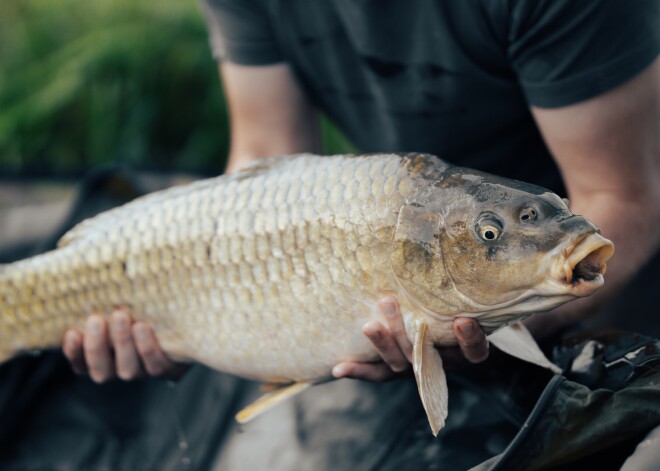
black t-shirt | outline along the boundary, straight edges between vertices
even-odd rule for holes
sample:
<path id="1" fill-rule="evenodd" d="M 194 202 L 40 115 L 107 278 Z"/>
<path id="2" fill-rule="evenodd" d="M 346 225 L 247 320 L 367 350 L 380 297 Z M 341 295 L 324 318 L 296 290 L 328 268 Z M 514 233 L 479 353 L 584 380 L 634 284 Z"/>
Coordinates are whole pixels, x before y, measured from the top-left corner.
<path id="1" fill-rule="evenodd" d="M 633 77 L 652 62 L 660 49 L 660 1 L 649 0 L 572 1 L 566 0 L 204 0 L 215 57 L 246 65 L 261 65 L 288 62 L 309 94 L 361 151 L 413 151 L 433 153 L 453 163 L 535 183 L 563 192 L 558 173 L 529 112 L 529 106 L 559 107 L 585 100 L 604 92 Z"/>

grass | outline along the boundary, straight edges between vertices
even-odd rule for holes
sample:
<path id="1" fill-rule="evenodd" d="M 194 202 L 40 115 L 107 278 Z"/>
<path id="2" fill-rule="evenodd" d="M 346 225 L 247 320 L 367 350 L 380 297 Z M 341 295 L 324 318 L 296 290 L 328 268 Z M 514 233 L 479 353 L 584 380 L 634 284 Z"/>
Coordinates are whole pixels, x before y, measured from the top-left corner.
<path id="1" fill-rule="evenodd" d="M 224 168 L 228 143 L 228 121 L 216 67 L 209 50 L 206 29 L 197 1 L 145 0 L 138 2 L 127 0 L 1 0 L 0 5 L 0 171 L 4 175 L 78 175 L 97 165 L 113 161 L 141 168 L 217 173 Z M 353 150 L 341 134 L 325 120 L 323 127 L 327 153 Z"/>

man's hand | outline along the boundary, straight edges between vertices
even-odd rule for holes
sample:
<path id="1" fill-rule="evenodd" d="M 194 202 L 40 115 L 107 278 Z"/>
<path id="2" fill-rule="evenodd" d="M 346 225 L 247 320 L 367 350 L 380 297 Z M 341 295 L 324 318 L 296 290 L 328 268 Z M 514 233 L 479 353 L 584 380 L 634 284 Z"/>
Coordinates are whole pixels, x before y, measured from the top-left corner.
<path id="1" fill-rule="evenodd" d="M 381 362 L 346 362 L 336 365 L 333 369 L 333 375 L 337 378 L 346 377 L 365 380 L 379 382 L 394 378 L 409 371 L 411 367 L 413 347 L 405 332 L 399 304 L 394 297 L 386 296 L 381 299 L 378 304 L 380 310 L 387 322 L 387 327 L 376 321 L 368 322 L 363 328 L 363 332 L 371 341 L 381 357 Z M 459 347 L 441 349 L 443 360 L 451 365 L 466 360 L 471 363 L 478 363 L 485 360 L 488 356 L 489 350 L 487 338 L 476 320 L 467 318 L 459 318 L 454 321 L 454 330 Z"/>
<path id="2" fill-rule="evenodd" d="M 101 315 L 92 313 L 87 320 L 84 333 L 76 329 L 71 329 L 65 333 L 63 348 L 64 354 L 69 360 L 74 371 L 79 374 L 88 373 L 95 382 L 100 383 L 113 379 L 133 380 L 147 375 L 152 376 L 180 377 L 188 367 L 184 364 L 175 362 L 168 358 L 162 350 L 151 327 L 143 322 L 134 322 L 129 312 L 123 308 L 113 312 L 109 322 Z"/>

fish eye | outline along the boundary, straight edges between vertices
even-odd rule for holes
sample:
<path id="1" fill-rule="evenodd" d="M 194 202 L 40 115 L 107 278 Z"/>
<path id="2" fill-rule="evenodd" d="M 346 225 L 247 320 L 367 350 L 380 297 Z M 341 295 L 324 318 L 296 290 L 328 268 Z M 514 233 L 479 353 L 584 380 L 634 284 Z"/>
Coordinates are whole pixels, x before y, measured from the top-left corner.
<path id="1" fill-rule="evenodd" d="M 498 218 L 491 214 L 487 214 L 481 218 L 477 223 L 475 229 L 480 238 L 486 241 L 492 241 L 497 240 L 500 236 L 502 232 L 503 228 L 503 224 Z"/>
<path id="2" fill-rule="evenodd" d="M 480 234 L 483 239 L 488 240 L 495 240 L 499 237 L 500 231 L 497 227 L 490 225 L 486 225 L 481 228 L 481 230 Z"/>

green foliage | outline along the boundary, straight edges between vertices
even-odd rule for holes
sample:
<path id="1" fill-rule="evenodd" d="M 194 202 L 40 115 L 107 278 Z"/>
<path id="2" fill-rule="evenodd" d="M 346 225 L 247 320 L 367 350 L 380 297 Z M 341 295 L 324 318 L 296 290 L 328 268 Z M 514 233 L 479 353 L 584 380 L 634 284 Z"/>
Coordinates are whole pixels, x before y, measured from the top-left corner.
<path id="1" fill-rule="evenodd" d="M 321 123 L 322 138 L 323 148 L 323 152 L 327 154 L 332 154 L 355 153 L 357 149 L 330 120 L 323 116 Z"/>
<path id="2" fill-rule="evenodd" d="M 196 0 L 0 0 L 0 171 L 4 174 L 40 173 L 47 174 L 78 174 L 96 165 L 110 161 L 121 162 L 137 167 L 217 173 L 223 169 L 228 145 L 228 122 L 216 65 L 209 50 L 206 28 Z M 338 153 L 353 150 L 341 134 L 324 119 L 323 132 L 328 153 Z"/>
<path id="3" fill-rule="evenodd" d="M 222 169 L 227 146 L 227 120 L 216 68 L 209 51 L 205 26 L 195 1 L 150 0 L 139 2 L 128 0 L 95 0 L 91 2 L 76 0 L 1 0 L 0 7 L 0 165 L 4 171 L 16 172 L 77 173 L 97 164 L 113 160 L 141 167 L 218 171 Z"/>

